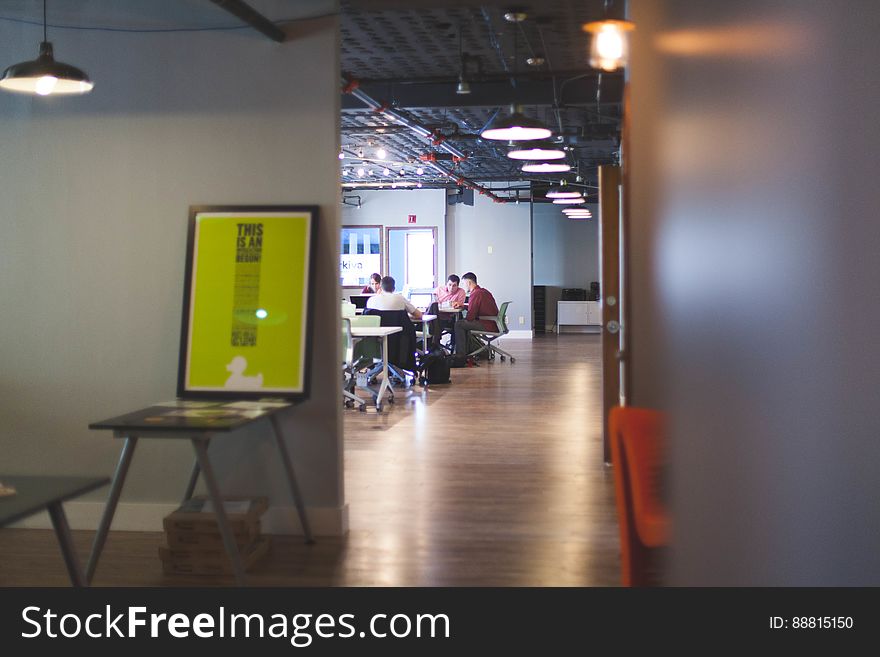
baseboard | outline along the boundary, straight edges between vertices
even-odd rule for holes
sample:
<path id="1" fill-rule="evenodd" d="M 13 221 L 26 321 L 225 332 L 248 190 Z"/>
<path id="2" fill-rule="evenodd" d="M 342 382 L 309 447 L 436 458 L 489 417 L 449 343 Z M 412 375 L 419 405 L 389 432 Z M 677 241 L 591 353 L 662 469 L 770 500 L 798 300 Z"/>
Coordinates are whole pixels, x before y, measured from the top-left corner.
<path id="1" fill-rule="evenodd" d="M 598 325 L 564 325 L 559 327 L 558 334 L 573 333 L 581 333 L 596 334 L 601 333 L 602 328 Z"/>
<path id="2" fill-rule="evenodd" d="M 502 337 L 505 339 L 533 339 L 533 330 L 510 330 L 507 334 Z"/>
<path id="3" fill-rule="evenodd" d="M 156 532 L 163 531 L 162 519 L 177 508 L 179 504 L 147 503 L 119 503 L 111 529 L 115 531 L 133 531 Z M 348 531 L 348 504 L 341 507 L 314 507 L 305 509 L 313 534 L 317 536 L 344 536 Z M 294 506 L 271 506 L 261 518 L 263 534 L 302 535 L 302 529 Z M 81 502 L 71 501 L 63 505 L 71 530 L 96 530 L 105 506 L 102 502 Z M 44 512 L 27 518 L 11 526 L 21 528 L 47 529 L 52 527 L 48 513 Z"/>

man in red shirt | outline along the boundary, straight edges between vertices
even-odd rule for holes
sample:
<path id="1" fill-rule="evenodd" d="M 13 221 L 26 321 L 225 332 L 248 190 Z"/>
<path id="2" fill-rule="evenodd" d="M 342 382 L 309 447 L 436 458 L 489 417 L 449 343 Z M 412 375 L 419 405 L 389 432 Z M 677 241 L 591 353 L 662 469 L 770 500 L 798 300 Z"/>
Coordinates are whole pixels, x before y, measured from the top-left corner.
<path id="1" fill-rule="evenodd" d="M 497 331 L 497 326 L 494 321 L 480 320 L 479 317 L 486 316 L 498 316 L 498 308 L 493 295 L 487 290 L 478 285 L 476 275 L 471 272 L 463 274 L 461 281 L 463 287 L 469 294 L 468 312 L 465 320 L 458 321 L 455 326 L 456 354 L 467 355 L 469 331 L 478 330 Z"/>

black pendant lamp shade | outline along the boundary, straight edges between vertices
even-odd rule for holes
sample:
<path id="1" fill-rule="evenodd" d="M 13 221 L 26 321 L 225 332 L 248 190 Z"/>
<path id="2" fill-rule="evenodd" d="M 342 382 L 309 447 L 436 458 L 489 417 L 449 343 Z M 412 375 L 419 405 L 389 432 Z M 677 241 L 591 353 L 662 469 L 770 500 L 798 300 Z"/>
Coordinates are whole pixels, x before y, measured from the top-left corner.
<path id="1" fill-rule="evenodd" d="M 82 94 L 91 91 L 94 85 L 85 72 L 74 66 L 54 60 L 52 43 L 43 41 L 40 45 L 40 53 L 37 59 L 16 64 L 6 68 L 0 81 L 0 88 L 13 92 L 26 93 L 35 93 L 40 95 L 59 94 Z"/>
<path id="2" fill-rule="evenodd" d="M 511 105 L 509 114 L 493 121 L 481 134 L 482 139 L 513 141 L 529 141 L 549 138 L 552 133 L 541 121 L 525 116 L 522 112 L 522 107 L 517 105 Z"/>
<path id="3" fill-rule="evenodd" d="M 46 38 L 46 4 L 44 0 L 43 13 L 43 39 L 40 45 L 39 56 L 34 60 L 18 63 L 7 68 L 0 79 L 0 88 L 13 92 L 43 95 L 58 94 L 82 94 L 90 92 L 94 85 L 85 72 L 78 68 L 55 60 L 52 45 Z"/>

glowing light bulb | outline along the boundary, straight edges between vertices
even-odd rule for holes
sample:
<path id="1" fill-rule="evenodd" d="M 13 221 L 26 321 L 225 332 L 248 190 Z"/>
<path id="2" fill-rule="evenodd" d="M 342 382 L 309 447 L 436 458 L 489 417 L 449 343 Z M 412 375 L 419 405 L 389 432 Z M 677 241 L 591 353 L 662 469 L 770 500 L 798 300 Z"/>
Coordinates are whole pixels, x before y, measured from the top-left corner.
<path id="1" fill-rule="evenodd" d="M 39 78 L 35 84 L 35 90 L 37 94 L 45 96 L 52 93 L 58 81 L 56 77 L 47 75 Z"/>
<path id="2" fill-rule="evenodd" d="M 387 153 L 385 149 L 384 148 L 380 148 L 376 151 L 376 155 L 378 159 L 385 159 L 387 155 Z"/>
<path id="3" fill-rule="evenodd" d="M 416 170 L 417 175 L 422 175 L 424 174 L 424 170 L 422 167 L 418 167 Z"/>
<path id="4" fill-rule="evenodd" d="M 583 30 L 592 33 L 589 62 L 592 67 L 607 71 L 614 71 L 627 65 L 628 61 L 628 37 L 625 33 L 634 29 L 633 22 L 618 20 L 603 20 L 583 25 Z"/>
<path id="5" fill-rule="evenodd" d="M 383 175 L 387 176 L 390 175 L 390 170 L 387 168 L 386 167 L 383 171 Z"/>
<path id="6" fill-rule="evenodd" d="M 260 308 L 261 309 L 257 309 L 255 313 L 256 317 L 260 319 L 264 319 L 268 316 L 268 312 L 264 309 Z"/>
<path id="7" fill-rule="evenodd" d="M 342 160 L 345 159 L 345 153 L 341 151 L 340 151 L 338 155 L 338 159 Z"/>
<path id="8" fill-rule="evenodd" d="M 357 171 L 357 173 L 359 177 L 363 177 L 365 174 L 365 169 L 363 168 L 359 168 Z"/>

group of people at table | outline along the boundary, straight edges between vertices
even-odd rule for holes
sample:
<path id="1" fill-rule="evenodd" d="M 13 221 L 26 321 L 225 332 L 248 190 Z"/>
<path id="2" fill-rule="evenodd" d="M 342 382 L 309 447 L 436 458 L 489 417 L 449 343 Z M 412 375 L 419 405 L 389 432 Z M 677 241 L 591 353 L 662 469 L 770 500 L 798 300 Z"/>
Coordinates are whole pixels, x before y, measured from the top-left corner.
<path id="1" fill-rule="evenodd" d="M 438 343 L 442 329 L 448 329 L 452 337 L 452 345 L 456 354 L 463 355 L 467 354 L 468 334 L 472 330 L 485 331 L 495 331 L 497 327 L 493 321 L 481 320 L 479 317 L 498 316 L 498 306 L 491 292 L 478 285 L 476 274 L 469 272 L 460 277 L 454 274 L 449 275 L 445 285 L 439 286 L 432 294 L 438 310 L 438 322 L 434 337 Z M 367 300 L 366 307 L 377 310 L 406 310 L 413 319 L 421 320 L 423 311 L 416 307 L 403 295 L 395 292 L 395 279 L 390 276 L 383 277 L 375 272 L 361 293 L 374 295 Z M 456 321 L 457 317 L 466 308 L 466 317 Z"/>

